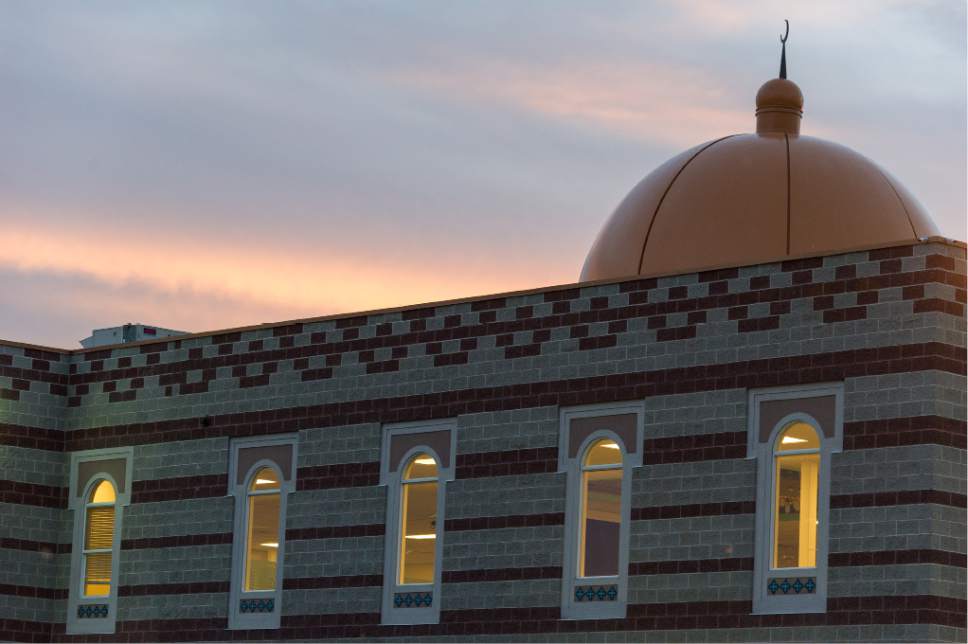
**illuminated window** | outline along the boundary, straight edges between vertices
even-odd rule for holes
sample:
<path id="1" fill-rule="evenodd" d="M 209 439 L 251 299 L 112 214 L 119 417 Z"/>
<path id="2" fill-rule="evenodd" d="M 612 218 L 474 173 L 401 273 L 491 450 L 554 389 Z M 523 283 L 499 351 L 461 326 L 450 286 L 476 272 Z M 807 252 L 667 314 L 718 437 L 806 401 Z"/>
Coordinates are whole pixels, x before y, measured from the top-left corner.
<path id="1" fill-rule="evenodd" d="M 417 453 L 405 468 L 402 480 L 401 517 L 401 535 L 399 557 L 399 584 L 432 584 L 434 579 L 437 538 L 436 531 L 437 518 L 438 472 L 437 461 L 427 453 Z"/>
<path id="2" fill-rule="evenodd" d="M 593 405 L 562 410 L 559 439 L 559 471 L 566 473 L 566 505 L 562 570 L 561 614 L 564 619 L 604 619 L 625 617 L 627 610 L 631 512 L 631 481 L 634 468 L 642 466 L 642 447 L 644 440 L 644 407 L 641 402 Z"/>
<path id="3" fill-rule="evenodd" d="M 229 492 L 235 499 L 235 514 L 231 584 L 229 596 L 229 629 L 271 629 L 279 627 L 283 595 L 282 588 L 284 565 L 286 509 L 288 496 L 295 488 L 297 435 L 292 434 L 232 440 L 229 474 Z"/>
<path id="4" fill-rule="evenodd" d="M 623 476 L 621 447 L 613 440 L 605 439 L 596 442 L 588 448 L 582 466 L 582 484 L 581 523 L 579 541 L 579 576 L 583 578 L 615 576 L 619 573 L 620 532 L 622 513 L 622 482 Z"/>
<path id="5" fill-rule="evenodd" d="M 445 484 L 454 479 L 454 465 L 456 458 L 455 423 L 451 420 L 429 422 L 407 423 L 386 427 L 384 431 L 381 465 L 381 485 L 387 486 L 387 502 L 383 597 L 381 617 L 384 624 L 430 624 L 439 622 L 441 598 L 441 564 L 443 548 L 445 515 Z"/>
<path id="6" fill-rule="evenodd" d="M 102 479 L 93 486 L 85 507 L 85 521 L 84 542 L 82 554 L 83 562 L 82 593 L 83 597 L 103 597 L 111 595 L 113 550 L 116 508 L 116 492 L 114 487 L 109 481 Z"/>
<path id="7" fill-rule="evenodd" d="M 280 536 L 280 490 L 279 477 L 272 468 L 264 467 L 256 472 L 249 486 L 248 495 L 248 504 L 244 591 L 270 591 L 275 589 L 277 572 L 277 559 Z"/>
<path id="8" fill-rule="evenodd" d="M 820 613 L 826 611 L 828 587 L 827 557 L 828 550 L 831 456 L 842 449 L 844 385 L 837 383 L 750 390 L 749 398 L 748 456 L 757 460 L 756 524 L 753 591 L 753 610 L 754 614 Z"/>
<path id="9" fill-rule="evenodd" d="M 119 571 L 119 555 L 124 508 L 130 503 L 130 486 L 133 456 L 131 447 L 74 452 L 71 456 L 68 508 L 72 511 L 73 529 L 69 590 L 67 603 L 66 630 L 68 634 L 110 634 L 115 632 Z"/>
<path id="10" fill-rule="evenodd" d="M 774 448 L 775 463 L 773 541 L 772 568 L 813 568 L 816 564 L 820 444 L 816 433 L 810 425 L 800 422 L 791 425 L 779 436 Z"/>

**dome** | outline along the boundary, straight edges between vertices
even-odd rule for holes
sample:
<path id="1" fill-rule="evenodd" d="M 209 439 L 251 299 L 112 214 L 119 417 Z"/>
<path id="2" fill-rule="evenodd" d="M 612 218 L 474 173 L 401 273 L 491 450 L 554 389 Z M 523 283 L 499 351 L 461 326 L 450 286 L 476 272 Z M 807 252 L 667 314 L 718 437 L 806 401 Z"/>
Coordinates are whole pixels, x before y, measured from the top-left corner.
<path id="1" fill-rule="evenodd" d="M 580 279 L 584 281 L 676 274 L 910 243 L 940 233 L 920 203 L 891 175 L 863 156 L 842 145 L 799 134 L 803 96 L 797 84 L 779 77 L 764 84 L 756 96 L 757 133 L 732 135 L 698 145 L 668 160 L 639 182 L 617 208 L 599 234 L 586 259 Z"/>

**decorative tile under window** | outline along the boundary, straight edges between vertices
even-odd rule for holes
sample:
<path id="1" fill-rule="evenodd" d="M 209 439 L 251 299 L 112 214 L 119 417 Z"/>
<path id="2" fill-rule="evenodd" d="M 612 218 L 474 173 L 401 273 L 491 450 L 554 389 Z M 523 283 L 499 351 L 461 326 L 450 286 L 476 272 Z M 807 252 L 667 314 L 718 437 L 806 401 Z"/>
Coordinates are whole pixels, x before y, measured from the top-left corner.
<path id="1" fill-rule="evenodd" d="M 578 602 L 604 601 L 615 601 L 617 597 L 618 593 L 617 585 L 597 585 L 575 586 L 575 600 Z"/>
<path id="2" fill-rule="evenodd" d="M 411 608 L 430 607 L 432 604 L 432 592 L 409 592 L 407 593 L 395 593 L 393 601 L 396 608 Z"/>
<path id="3" fill-rule="evenodd" d="M 816 593 L 816 577 L 805 577 L 801 578 L 795 577 L 793 578 L 771 578 L 767 586 L 768 590 L 771 595 L 808 594 Z"/>
<path id="4" fill-rule="evenodd" d="M 272 613 L 274 610 L 274 598 L 265 598 L 263 599 L 244 599 L 240 600 L 239 611 L 244 614 L 249 613 Z"/>
<path id="5" fill-rule="evenodd" d="M 77 608 L 77 616 L 79 619 L 98 618 L 107 618 L 109 609 L 107 604 L 88 604 L 86 605 L 79 605 Z"/>

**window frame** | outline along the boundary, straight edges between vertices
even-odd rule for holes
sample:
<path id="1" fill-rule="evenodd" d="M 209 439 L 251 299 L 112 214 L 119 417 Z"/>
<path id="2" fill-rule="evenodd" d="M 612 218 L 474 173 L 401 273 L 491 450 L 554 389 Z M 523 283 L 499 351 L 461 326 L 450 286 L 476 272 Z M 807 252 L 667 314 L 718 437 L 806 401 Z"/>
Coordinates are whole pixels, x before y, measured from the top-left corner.
<path id="1" fill-rule="evenodd" d="M 456 420 L 448 420 L 396 424 L 384 426 L 381 465 L 381 485 L 387 489 L 387 502 L 381 620 L 382 624 L 434 624 L 440 621 L 441 583 L 445 532 L 446 482 L 453 481 L 456 464 Z M 404 490 L 403 478 L 406 467 L 414 457 L 421 453 L 427 453 L 437 461 L 437 476 L 434 572 L 434 581 L 429 584 L 403 584 L 398 582 L 400 570 L 400 550 L 403 530 L 402 497 Z M 448 458 L 426 442 L 414 444 L 394 463 L 390 463 L 393 437 L 436 432 L 446 431 L 450 434 Z M 405 605 L 395 606 L 396 595 L 424 598 L 430 592 L 431 606 Z"/>
<path id="2" fill-rule="evenodd" d="M 631 528 L 632 482 L 634 468 L 641 467 L 644 438 L 644 402 L 594 405 L 562 409 L 560 413 L 559 457 L 559 473 L 566 473 L 566 510 L 563 545 L 561 619 L 584 619 L 624 618 L 627 614 Z M 622 469 L 621 500 L 621 521 L 619 531 L 618 575 L 613 576 L 579 577 L 579 568 L 582 522 L 582 511 L 584 462 L 591 447 L 601 439 L 610 439 L 619 446 L 622 456 L 621 467 L 608 469 Z M 582 439 L 574 456 L 570 456 L 571 422 L 576 419 L 614 416 L 635 414 L 635 451 L 631 449 L 617 431 L 603 427 L 592 431 Z M 577 588 L 615 586 L 614 599 L 606 601 L 580 601 L 576 599 Z"/>
<path id="3" fill-rule="evenodd" d="M 749 391 L 749 434 L 748 457 L 756 460 L 757 479 L 754 558 L 753 614 L 825 613 L 828 590 L 828 566 L 830 515 L 829 507 L 831 490 L 831 454 L 842 451 L 843 404 L 844 383 L 826 383 Z M 779 456 L 795 455 L 799 453 L 816 453 L 819 457 L 817 484 L 817 521 L 815 567 L 774 568 L 775 530 L 774 512 L 777 487 L 777 460 Z M 760 440 L 760 404 L 772 401 L 793 401 L 834 396 L 834 424 L 828 436 L 819 420 L 808 412 L 796 411 L 785 414 L 774 423 L 766 440 Z M 785 430 L 795 423 L 804 423 L 812 427 L 819 440 L 819 448 L 778 452 L 778 441 Z M 809 592 L 770 592 L 771 581 L 807 584 L 811 579 L 816 588 Z"/>
<path id="4" fill-rule="evenodd" d="M 285 434 L 277 436 L 236 439 L 231 442 L 231 463 L 229 471 L 229 495 L 235 498 L 234 509 L 231 576 L 229 597 L 228 626 L 229 630 L 248 629 L 276 629 L 280 627 L 282 608 L 286 537 L 286 524 L 288 495 L 295 491 L 298 449 L 298 434 Z M 270 493 L 279 493 L 279 531 L 276 561 L 276 581 L 273 590 L 245 591 L 246 557 L 248 542 L 250 487 L 255 476 L 264 468 L 272 469 L 279 478 L 279 491 Z M 284 472 L 282 466 L 271 458 L 259 458 L 249 465 L 240 484 L 238 465 L 239 453 L 242 449 L 272 447 L 289 446 L 291 450 L 290 472 Z M 242 612 L 239 604 L 244 600 L 272 600 L 272 610 L 268 612 Z"/>
<path id="5" fill-rule="evenodd" d="M 120 584 L 120 547 L 123 524 L 124 508 L 130 503 L 133 451 L 131 447 L 91 450 L 73 453 L 71 459 L 68 509 L 73 511 L 73 531 L 67 609 L 66 634 L 115 634 L 117 618 L 118 588 Z M 84 567 L 86 556 L 84 549 L 90 495 L 98 484 L 105 480 L 111 483 L 115 492 L 114 506 L 115 510 L 111 552 L 111 578 L 109 594 L 86 596 L 83 591 Z M 97 463 L 114 463 L 120 460 L 124 462 L 124 480 L 119 481 L 108 469 L 98 469 Z M 95 464 L 83 482 L 78 481 L 81 464 Z M 87 617 L 78 616 L 83 610 Z"/>

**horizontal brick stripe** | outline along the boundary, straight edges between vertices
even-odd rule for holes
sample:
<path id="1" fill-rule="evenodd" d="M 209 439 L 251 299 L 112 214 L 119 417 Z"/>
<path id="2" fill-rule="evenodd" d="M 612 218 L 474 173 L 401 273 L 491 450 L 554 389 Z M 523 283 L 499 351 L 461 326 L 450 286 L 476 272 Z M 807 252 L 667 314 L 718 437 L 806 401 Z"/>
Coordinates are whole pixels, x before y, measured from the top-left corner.
<path id="1" fill-rule="evenodd" d="M 740 431 L 647 439 L 645 440 L 643 456 L 646 465 L 677 463 L 740 458 L 745 458 L 747 450 L 747 431 Z"/>
<path id="2" fill-rule="evenodd" d="M 718 502 L 699 504 L 658 506 L 635 508 L 631 508 L 631 520 L 649 520 L 726 515 L 749 514 L 755 513 L 755 501 L 739 501 L 737 502 Z"/>
<path id="3" fill-rule="evenodd" d="M 230 591 L 230 581 L 209 581 L 207 582 L 191 582 L 160 584 L 127 585 L 118 587 L 118 595 L 123 597 L 128 596 L 178 595 L 187 594 L 226 593 Z"/>
<path id="4" fill-rule="evenodd" d="M 121 550 L 128 550 L 158 548 L 166 548 L 188 546 L 198 546 L 231 544 L 233 535 L 230 531 L 223 533 L 209 533 L 189 535 L 180 535 L 160 537 L 153 537 L 121 540 Z"/>
<path id="5" fill-rule="evenodd" d="M 456 468 L 456 478 L 465 479 L 556 472 L 558 467 L 558 447 L 553 447 L 536 448 L 464 454 L 458 454 Z"/>
<path id="6" fill-rule="evenodd" d="M 227 474 L 212 474 L 145 480 L 137 480 L 132 483 L 131 503 L 142 503 L 212 497 L 225 496 L 228 492 Z"/>
<path id="7" fill-rule="evenodd" d="M 653 396 L 739 388 L 802 384 L 881 374 L 937 370 L 959 374 L 965 374 L 965 351 L 959 347 L 935 342 L 758 360 L 554 381 L 458 390 L 418 395 L 343 402 L 206 417 L 209 426 L 203 427 L 203 419 L 197 418 L 92 428 L 68 432 L 65 439 L 68 451 L 218 437 L 256 436 L 315 428 L 370 423 L 385 423 L 445 418 L 465 414 L 548 406 L 563 406 L 645 398 Z"/>
<path id="8" fill-rule="evenodd" d="M 49 451 L 64 451 L 64 431 L 28 426 L 23 426 L 5 423 L 0 423 L 0 445 L 4 445 L 29 449 L 37 449 Z"/>
<path id="9" fill-rule="evenodd" d="M 363 525 L 334 526 L 302 528 L 287 528 L 286 533 L 286 540 L 309 540 L 339 538 L 355 538 L 371 536 L 382 536 L 385 532 L 385 526 L 381 524 L 367 524 Z"/>
<path id="10" fill-rule="evenodd" d="M 383 583 L 383 574 L 370 575 L 342 576 L 331 577 L 299 578 L 283 579 L 283 590 L 314 589 L 359 587 L 381 587 Z"/>
<path id="11" fill-rule="evenodd" d="M 66 554 L 71 552 L 73 546 L 69 543 L 65 544 L 10 538 L 0 538 L 0 549 L 7 549 L 36 552 L 54 554 Z"/>
<path id="12" fill-rule="evenodd" d="M 0 595 L 56 600 L 66 599 L 68 594 L 66 589 L 48 588 L 7 584 L 0 584 Z"/>
<path id="13" fill-rule="evenodd" d="M 564 525 L 565 513 L 546 513 L 544 514 L 534 514 L 503 516 L 451 519 L 445 519 L 445 531 L 461 531 L 490 530 L 512 528 L 550 526 Z"/>
<path id="14" fill-rule="evenodd" d="M 348 463 L 306 467 L 297 468 L 297 490 L 311 490 L 347 487 L 374 486 L 379 484 L 380 464 L 377 460 L 372 462 Z"/>
<path id="15" fill-rule="evenodd" d="M 63 509 L 67 508 L 67 488 L 5 480 L 0 480 L 0 503 L 5 503 Z"/>
<path id="16" fill-rule="evenodd" d="M 933 564 L 965 568 L 968 563 L 968 558 L 965 554 L 931 549 L 912 549 L 910 550 L 896 550 L 865 552 L 833 553 L 828 554 L 828 565 L 835 567 L 892 565 L 913 564 Z"/>
<path id="17" fill-rule="evenodd" d="M 468 637 L 486 635 L 520 635 L 532 633 L 572 633 L 628 631 L 659 631 L 709 629 L 797 628 L 817 626 L 929 624 L 965 628 L 966 600 L 931 595 L 834 598 L 828 600 L 827 612 L 810 614 L 752 615 L 751 601 L 721 601 L 633 604 L 628 607 L 628 616 L 624 618 L 589 620 L 560 620 L 560 606 L 525 608 L 477 609 L 442 611 L 440 624 L 408 625 L 380 625 L 380 613 L 339 613 L 316 615 L 284 615 L 279 630 L 227 630 L 226 618 L 209 618 L 127 621 L 118 622 L 115 635 L 66 636 L 64 623 L 51 624 L 9 619 L 0 621 L 0 637 L 30 641 L 129 641 L 133 639 L 155 641 L 297 640 L 400 637 L 423 638 L 434 636 Z"/>
<path id="18" fill-rule="evenodd" d="M 830 499 L 830 509 L 888 506 L 918 504 L 931 504 L 944 505 L 959 508 L 964 508 L 968 505 L 966 495 L 952 492 L 933 490 L 915 490 L 911 491 L 889 491 L 874 493 L 862 493 L 839 495 L 832 495 Z"/>
<path id="19" fill-rule="evenodd" d="M 754 559 L 750 557 L 695 560 L 662 561 L 642 562 L 633 562 L 629 564 L 629 574 L 634 576 L 641 575 L 674 574 L 707 573 L 741 571 L 753 571 Z"/>
<path id="20" fill-rule="evenodd" d="M 933 415 L 879 420 L 856 421 L 844 424 L 844 449 L 865 449 L 920 444 L 936 444 L 965 449 L 968 436 L 968 421 L 951 419 Z"/>
<path id="21" fill-rule="evenodd" d="M 495 569 L 463 570 L 444 570 L 441 575 L 443 583 L 493 582 L 544 579 L 562 579 L 562 568 L 558 566 L 547 566 L 545 567 L 526 567 Z"/>

